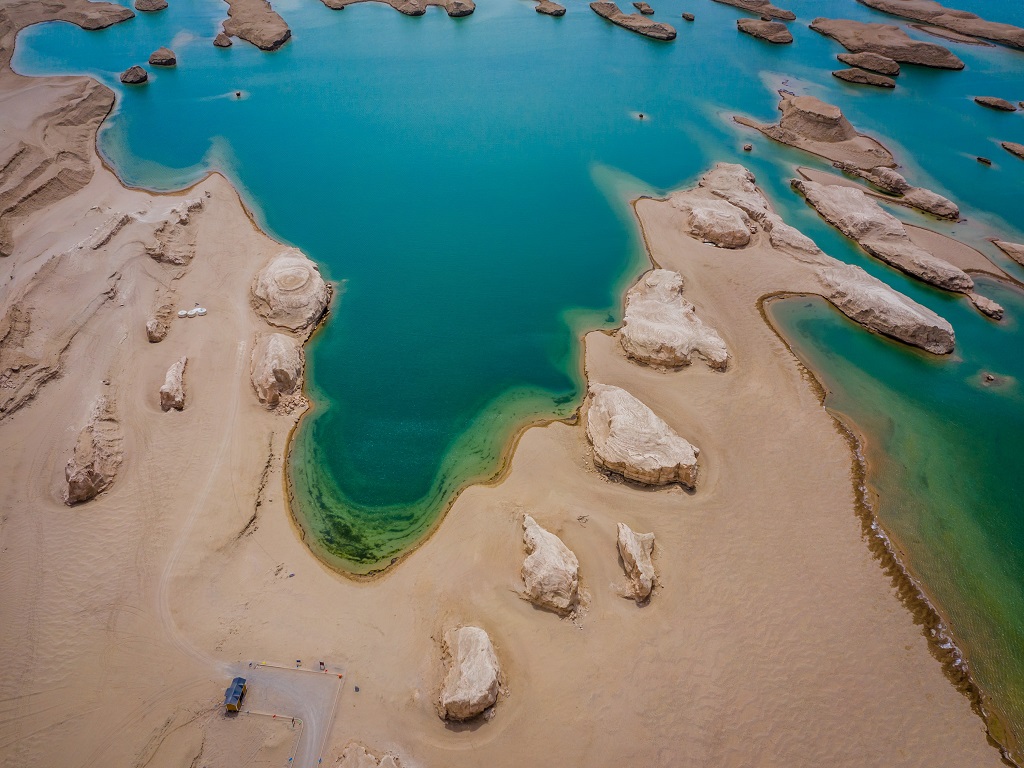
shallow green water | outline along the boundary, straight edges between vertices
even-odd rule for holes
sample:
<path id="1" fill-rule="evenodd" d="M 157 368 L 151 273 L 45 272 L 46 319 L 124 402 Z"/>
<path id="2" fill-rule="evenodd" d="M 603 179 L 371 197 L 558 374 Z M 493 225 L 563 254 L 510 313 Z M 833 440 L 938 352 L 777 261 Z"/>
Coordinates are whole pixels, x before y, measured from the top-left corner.
<path id="1" fill-rule="evenodd" d="M 622 290 L 646 264 L 626 200 L 639 191 L 656 193 L 691 181 L 717 160 L 746 163 L 784 215 L 834 256 L 855 263 L 951 319 L 959 337 L 953 359 L 935 360 L 862 332 L 829 310 L 788 303 L 774 310 L 802 353 L 836 392 L 832 403 L 852 417 L 872 448 L 871 482 L 881 493 L 880 515 L 947 616 L 985 686 L 1024 732 L 1024 646 L 1019 642 L 1023 572 L 1019 461 L 1012 456 L 1024 409 L 1019 385 L 985 389 L 970 382 L 980 368 L 1020 377 L 1023 305 L 1003 288 L 985 286 L 1009 311 L 1009 321 L 995 327 L 957 300 L 920 285 L 868 258 L 822 222 L 787 187 L 796 164 L 823 166 L 808 155 L 781 148 L 728 120 L 733 113 L 774 120 L 779 86 L 839 104 L 858 128 L 887 138 L 911 179 L 957 199 L 971 224 L 930 224 L 977 245 L 1020 278 L 1024 273 L 984 241 L 991 234 L 1024 241 L 1024 164 L 998 148 L 997 140 L 1024 141 L 1024 117 L 977 108 L 971 95 L 1017 95 L 1024 77 L 1024 52 L 949 44 L 969 65 L 958 74 L 906 67 L 895 92 L 858 88 L 830 77 L 839 46 L 805 28 L 817 14 L 892 21 L 849 0 L 796 0 L 795 45 L 776 48 L 735 32 L 737 10 L 705 0 L 663 0 L 655 17 L 678 26 L 677 41 L 658 44 L 612 26 L 575 1 L 561 20 L 539 15 L 526 0 L 482 0 L 475 15 L 454 21 L 436 8 L 414 19 L 372 2 L 334 13 L 315 0 L 274 3 L 293 29 L 294 41 L 270 55 L 241 42 L 224 51 L 210 45 L 226 7 L 217 1 L 175 0 L 168 10 L 91 34 L 65 24 L 42 25 L 22 33 L 13 66 L 26 74 L 89 72 L 118 91 L 118 108 L 101 133 L 101 149 L 126 182 L 156 189 L 178 188 L 216 167 L 235 181 L 267 231 L 307 252 L 340 287 L 329 321 L 310 346 L 307 382 L 316 406 L 297 434 L 290 467 L 300 520 L 316 553 L 338 566 L 360 573 L 386 564 L 428 533 L 459 489 L 497 473 L 515 432 L 533 420 L 570 415 L 581 398 L 579 339 L 586 329 L 617 323 Z M 154 71 L 146 88 L 121 87 L 116 74 L 166 43 L 178 52 L 179 68 Z M 965 0 L 958 5 L 1024 26 L 1024 5 L 1009 1 Z M 692 26 L 678 19 L 684 9 L 698 14 Z M 990 169 L 975 162 L 976 154 L 996 160 Z"/>

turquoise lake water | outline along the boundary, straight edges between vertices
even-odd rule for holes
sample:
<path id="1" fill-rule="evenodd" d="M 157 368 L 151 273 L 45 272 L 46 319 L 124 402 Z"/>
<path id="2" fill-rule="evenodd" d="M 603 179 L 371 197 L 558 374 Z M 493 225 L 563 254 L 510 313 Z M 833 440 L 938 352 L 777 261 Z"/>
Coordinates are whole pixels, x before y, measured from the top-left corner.
<path id="1" fill-rule="evenodd" d="M 651 41 L 612 26 L 575 1 L 564 18 L 542 17 L 527 0 L 482 0 L 475 15 L 455 21 L 438 8 L 414 19 L 372 2 L 336 12 L 313 0 L 274 3 L 293 29 L 293 40 L 277 53 L 264 53 L 241 41 L 225 51 L 211 46 L 226 6 L 200 0 L 173 0 L 170 9 L 94 33 L 59 23 L 33 27 L 20 35 L 13 67 L 26 74 L 90 73 L 118 92 L 118 107 L 101 132 L 100 149 L 127 183 L 162 190 L 179 188 L 218 168 L 235 182 L 268 232 L 308 253 L 339 287 L 328 323 L 310 345 L 307 386 L 316 406 L 297 434 L 290 466 L 298 516 L 314 552 L 339 568 L 358 573 L 383 567 L 430 531 L 461 487 L 496 475 L 518 430 L 536 420 L 571 416 L 583 394 L 579 339 L 586 330 L 618 324 L 622 291 L 647 264 L 627 202 L 636 193 L 656 194 L 691 181 L 718 160 L 746 163 L 783 215 L 832 255 L 864 268 L 947 317 L 957 329 L 958 351 L 950 358 L 934 360 L 862 331 L 814 302 L 781 303 L 772 311 L 795 347 L 834 392 L 830 400 L 867 438 L 879 514 L 952 628 L 992 701 L 1017 733 L 1024 733 L 1024 531 L 1019 440 L 1024 412 L 1021 389 L 1024 304 L 1016 291 L 985 282 L 984 291 L 1008 307 L 1008 319 L 998 326 L 978 316 L 964 302 L 918 284 L 866 256 L 826 225 L 787 186 L 796 165 L 828 166 L 731 123 L 733 113 L 774 121 L 780 86 L 837 103 L 857 127 L 885 139 L 912 180 L 958 201 L 970 224 L 935 224 L 901 209 L 897 214 L 973 243 L 1021 280 L 1024 272 L 984 241 L 990 235 L 1024 242 L 1024 164 L 1001 149 L 998 140 L 1024 141 L 1024 115 L 992 112 L 970 102 L 975 94 L 1024 99 L 1024 52 L 945 43 L 968 63 L 963 73 L 905 67 L 895 93 L 847 85 L 830 76 L 840 46 L 805 28 L 815 15 L 894 21 L 848 0 L 795 0 L 794 45 L 775 47 L 735 32 L 737 10 L 705 0 L 662 0 L 654 18 L 676 25 L 680 37 L 670 44 Z M 154 69 L 145 88 L 122 87 L 116 75 L 162 45 L 171 45 L 180 60 L 176 70 Z M 1024 26 L 1024 5 L 1008 0 L 966 0 L 958 6 Z M 981 369 L 1012 378 L 1000 387 L 981 387 Z M 692 25 L 678 18 L 684 10 L 698 14 Z M 991 168 L 976 163 L 976 154 L 995 160 Z"/>

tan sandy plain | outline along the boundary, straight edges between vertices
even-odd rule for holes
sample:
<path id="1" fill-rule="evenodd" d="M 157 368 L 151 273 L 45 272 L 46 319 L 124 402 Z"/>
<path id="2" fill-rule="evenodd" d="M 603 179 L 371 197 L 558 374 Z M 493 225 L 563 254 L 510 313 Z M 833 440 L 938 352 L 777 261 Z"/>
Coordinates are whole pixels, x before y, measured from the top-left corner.
<path id="1" fill-rule="evenodd" d="M 33 401 L 0 421 L 0 763 L 4 766 L 185 766 L 282 765 L 294 742 L 277 721 L 225 720 L 219 705 L 228 674 L 254 660 L 326 662 L 345 673 L 337 710 L 309 716 L 307 725 L 332 766 L 350 739 L 399 754 L 407 766 L 994 766 L 1001 763 L 968 699 L 954 688 L 869 548 L 857 514 L 851 449 L 796 360 L 764 321 L 757 306 L 762 295 L 802 286 L 763 241 L 741 252 L 722 252 L 679 234 L 671 206 L 648 200 L 636 205 L 655 263 L 685 275 L 687 297 L 727 341 L 734 361 L 724 374 L 699 365 L 663 373 L 627 361 L 615 337 L 595 332 L 586 337 L 586 372 L 592 380 L 627 387 L 703 450 L 698 490 L 641 490 L 594 471 L 581 426 L 558 423 L 525 431 L 500 482 L 465 490 L 433 537 L 384 577 L 354 582 L 323 567 L 301 542 L 286 505 L 282 461 L 296 415 L 270 412 L 258 405 L 246 373 L 254 335 L 264 327 L 247 300 L 252 277 L 280 248 L 255 228 L 228 182 L 216 175 L 182 195 L 160 196 L 125 190 L 93 155 L 94 178 L 83 190 L 16 222 L 14 255 L 0 261 L 0 312 L 25 295 L 35 324 L 27 337 L 42 345 L 76 317 L 81 323 L 60 359 L 60 375 L 42 386 Z M 459 623 L 475 623 L 491 633 L 506 680 L 492 720 L 447 728 L 435 713 L 442 630 Z M 518 595 L 523 512 L 563 538 L 579 557 L 586 608 L 574 622 L 536 609 Z M 113 487 L 92 502 L 69 509 L 60 499 L 64 465 L 92 401 L 102 392 L 115 400 L 125 434 L 125 459 Z M 172 281 L 141 249 L 152 228 L 172 205 L 206 193 L 193 263 Z M 52 110 L 71 79 L 29 81 L 4 68 L 0 78 L 2 151 L 32 132 L 25 110 Z M 640 608 L 618 593 L 626 586 L 614 543 L 618 521 L 655 534 L 659 585 L 649 605 Z M 158 296 L 188 307 L 201 300 L 209 316 L 174 323 L 165 342 L 148 344 L 143 326 Z M 97 250 L 54 261 L 105 220 L 94 207 L 145 214 Z M 188 354 L 184 412 L 161 413 L 157 393 L 168 364 Z"/>

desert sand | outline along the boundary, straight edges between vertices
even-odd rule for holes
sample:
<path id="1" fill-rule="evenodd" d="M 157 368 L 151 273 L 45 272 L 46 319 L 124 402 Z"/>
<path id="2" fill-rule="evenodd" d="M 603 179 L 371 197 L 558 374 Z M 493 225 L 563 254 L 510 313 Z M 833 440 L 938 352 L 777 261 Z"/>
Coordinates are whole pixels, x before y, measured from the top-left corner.
<path id="1" fill-rule="evenodd" d="M 923 633 L 940 627 L 871 530 L 857 490 L 861 477 L 850 437 L 822 407 L 819 387 L 765 321 L 761 301 L 780 292 L 821 292 L 806 264 L 781 252 L 759 223 L 745 248 L 717 249 L 681 233 L 682 211 L 667 201 L 641 200 L 634 206 L 654 265 L 679 272 L 699 316 L 722 335 L 732 358 L 724 373 L 699 364 L 666 372 L 631 361 L 615 337 L 598 331 L 585 336 L 587 379 L 627 390 L 701 447 L 701 473 L 692 495 L 676 485 L 651 491 L 597 470 L 581 423 L 555 423 L 523 432 L 498 481 L 466 489 L 432 537 L 379 579 L 353 582 L 322 565 L 302 542 L 289 511 L 284 459 L 291 432 L 307 405 L 300 393 L 269 409 L 258 400 L 249 375 L 250 356 L 261 335 L 280 331 L 299 344 L 311 331 L 272 327 L 252 308 L 259 274 L 286 249 L 258 230 L 232 186 L 217 174 L 178 194 L 158 195 L 124 188 L 92 151 L 96 127 L 112 102 L 109 90 L 81 78 L 25 79 L 8 68 L 14 29 L 55 12 L 50 4 L 20 3 L 16 12 L 0 13 L 0 151 L 6 159 L 21 151 L 52 176 L 66 159 L 78 170 L 73 182 L 15 203 L 7 257 L 0 259 L 3 407 L 0 411 L 0 655 L 6 670 L 1 679 L 0 764 L 92 766 L 271 765 L 336 765 L 352 740 L 410 766 L 624 765 L 697 766 L 926 764 L 930 766 L 1000 766 L 962 670 Z M 537 609 L 520 597 L 524 514 L 558 537 L 578 558 L 588 601 L 573 621 Z M 461 626 L 485 630 L 500 669 L 500 690 L 485 719 L 448 725 L 438 717 L 446 645 Z M 123 439 L 116 477 L 96 498 L 71 508 L 64 504 L 65 465 L 98 397 L 113 403 Z M 618 523 L 654 535 L 655 595 L 639 607 L 618 555 Z M 187 356 L 187 404 L 183 411 L 162 412 L 157 394 L 172 362 Z M 250 678 L 246 715 L 222 715 L 222 690 L 236 673 Z M 90 23 L 125 9 L 69 0 L 73 19 Z M 209 314 L 185 320 L 168 311 L 202 302 Z M 154 344 L 146 324 L 163 317 L 167 335 Z M 2 180 L 24 188 L 32 172 L 21 169 Z"/>

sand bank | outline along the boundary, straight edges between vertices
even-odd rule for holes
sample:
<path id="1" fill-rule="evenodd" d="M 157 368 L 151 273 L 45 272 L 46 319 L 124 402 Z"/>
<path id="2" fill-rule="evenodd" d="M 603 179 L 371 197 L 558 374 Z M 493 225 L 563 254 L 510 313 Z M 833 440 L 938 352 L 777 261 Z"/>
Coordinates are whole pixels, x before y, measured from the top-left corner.
<path id="1" fill-rule="evenodd" d="M 665 766 L 922 764 L 948 766 L 1001 764 L 967 698 L 953 688 L 862 536 L 850 449 L 805 371 L 761 317 L 760 299 L 800 283 L 762 239 L 742 251 L 724 252 L 681 235 L 672 206 L 647 199 L 635 205 L 654 261 L 685 276 L 687 298 L 724 338 L 734 358 L 725 374 L 700 366 L 665 373 L 630 362 L 612 335 L 588 334 L 585 364 L 589 379 L 625 387 L 700 445 L 705 465 L 693 496 L 676 487 L 645 492 L 595 471 L 581 426 L 558 423 L 524 432 L 502 482 L 465 490 L 433 537 L 383 579 L 350 582 L 319 564 L 299 538 L 286 506 L 282 457 L 302 403 L 272 412 L 258 403 L 247 376 L 248 354 L 265 324 L 249 305 L 253 279 L 282 247 L 256 229 L 231 186 L 217 175 L 175 196 L 125 190 L 93 154 L 86 186 L 20 218 L 13 230 L 12 256 L 0 261 L 1 317 L 32 290 L 29 355 L 49 355 L 58 369 L 18 410 L 0 419 L 0 584 L 1 695 L 10 711 L 0 724 L 2 765 L 214 765 L 239 754 L 279 764 L 297 748 L 296 765 L 333 764 L 352 738 L 421 766 L 619 765 L 639 762 Z M 457 624 L 479 625 L 492 637 L 506 683 L 490 722 L 445 727 L 433 707 L 442 678 L 441 640 Z M 525 512 L 577 554 L 587 603 L 576 624 L 537 610 L 518 596 Z M 124 461 L 110 490 L 71 510 L 61 499 L 64 463 L 90 405 L 100 393 L 114 400 L 124 432 Z M 0 99 L 23 98 L 24 112 L 0 111 L 3 150 L 30 134 L 76 79 L 23 80 L 2 68 Z M 644 608 L 621 596 L 626 584 L 615 546 L 618 522 L 656 534 L 657 593 Z M 197 197 L 204 205 L 193 217 L 194 256 L 185 263 L 160 262 L 146 251 L 161 224 Z M 226 681 L 239 671 L 253 680 L 252 706 L 302 717 L 300 734 L 278 720 L 224 719 L 218 709 Z M 188 408 L 163 414 L 157 393 L 169 363 L 188 355 Z M 145 323 L 160 305 L 189 306 L 199 300 L 210 310 L 206 317 L 173 321 L 163 342 L 149 343 Z M 345 676 L 248 667 L 254 659 L 295 663 L 313 668 L 320 659 Z"/>

